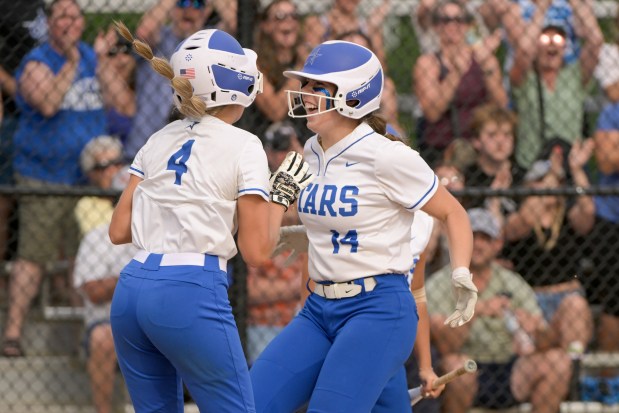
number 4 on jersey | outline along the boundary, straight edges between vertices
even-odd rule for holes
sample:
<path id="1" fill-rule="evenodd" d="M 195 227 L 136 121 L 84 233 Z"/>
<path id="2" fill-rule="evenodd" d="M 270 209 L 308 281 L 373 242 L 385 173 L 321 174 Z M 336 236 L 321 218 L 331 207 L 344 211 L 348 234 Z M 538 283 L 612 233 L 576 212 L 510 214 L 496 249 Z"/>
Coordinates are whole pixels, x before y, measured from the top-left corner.
<path id="1" fill-rule="evenodd" d="M 333 254 L 339 254 L 340 245 L 346 244 L 351 246 L 351 253 L 356 253 L 358 249 L 358 235 L 356 230 L 349 230 L 346 235 L 342 238 L 340 238 L 340 234 L 335 230 L 331 230 L 332 236 L 332 243 L 334 248 L 333 250 Z"/>
<path id="2" fill-rule="evenodd" d="M 178 151 L 171 156 L 168 162 L 167 170 L 175 171 L 175 185 L 181 185 L 181 181 L 182 175 L 188 171 L 186 164 L 191 154 L 192 146 L 196 140 L 191 139 L 186 142 Z"/>

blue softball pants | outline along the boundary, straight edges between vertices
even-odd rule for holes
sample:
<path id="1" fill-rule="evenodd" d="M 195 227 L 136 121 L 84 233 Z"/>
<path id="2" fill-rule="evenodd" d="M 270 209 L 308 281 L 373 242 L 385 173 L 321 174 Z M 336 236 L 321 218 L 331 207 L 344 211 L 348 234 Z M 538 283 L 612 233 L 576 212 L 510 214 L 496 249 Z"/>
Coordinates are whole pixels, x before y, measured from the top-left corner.
<path id="1" fill-rule="evenodd" d="M 411 353 L 416 335 L 418 317 L 415 304 L 405 276 L 398 274 L 376 276 L 377 284 L 373 291 L 361 293 L 354 297 L 332 300 L 313 294 L 309 296 L 302 311 L 269 345 L 253 365 L 250 371 L 256 405 L 257 413 L 291 413 L 309 401 L 308 413 L 411 412 L 403 366 Z"/>
<path id="2" fill-rule="evenodd" d="M 150 254 L 144 263 L 133 260 L 122 270 L 112 301 L 111 322 L 118 361 L 136 412 L 141 413 L 159 412 L 183 413 L 183 381 L 201 412 L 223 413 L 228 412 L 255 412 L 251 383 L 245 358 L 227 294 L 228 282 L 226 272 L 220 269 L 217 257 L 205 255 L 204 266 L 188 265 L 160 266 L 162 254 Z"/>

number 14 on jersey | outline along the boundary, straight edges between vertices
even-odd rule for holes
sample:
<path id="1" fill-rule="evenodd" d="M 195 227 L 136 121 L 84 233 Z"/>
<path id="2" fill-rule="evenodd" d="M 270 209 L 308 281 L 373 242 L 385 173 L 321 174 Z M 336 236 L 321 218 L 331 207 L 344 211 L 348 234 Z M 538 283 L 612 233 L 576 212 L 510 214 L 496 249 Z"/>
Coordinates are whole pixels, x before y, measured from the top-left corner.
<path id="1" fill-rule="evenodd" d="M 331 230 L 332 235 L 331 240 L 334 248 L 333 250 L 333 254 L 338 254 L 340 249 L 340 245 L 350 245 L 350 253 L 356 253 L 358 249 L 358 236 L 357 231 L 353 229 L 348 231 L 343 237 L 340 237 L 340 233 L 335 230 Z"/>

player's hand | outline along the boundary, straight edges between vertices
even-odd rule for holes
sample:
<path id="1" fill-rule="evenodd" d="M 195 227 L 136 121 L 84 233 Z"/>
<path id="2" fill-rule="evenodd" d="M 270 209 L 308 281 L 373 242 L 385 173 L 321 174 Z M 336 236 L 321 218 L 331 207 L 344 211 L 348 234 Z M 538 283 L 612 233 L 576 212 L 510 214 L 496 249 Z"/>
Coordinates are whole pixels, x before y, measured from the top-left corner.
<path id="1" fill-rule="evenodd" d="M 453 328 L 461 326 L 470 321 L 474 314 L 475 307 L 477 300 L 478 288 L 472 283 L 472 275 L 467 267 L 458 267 L 452 271 L 452 284 L 456 297 L 456 310 L 445 320 L 444 324 Z"/>
<path id="2" fill-rule="evenodd" d="M 419 374 L 422 384 L 422 394 L 424 398 L 437 398 L 441 394 L 445 387 L 445 385 L 442 385 L 435 389 L 432 387 L 434 382 L 438 377 L 435 372 L 431 369 L 420 369 Z"/>
<path id="3" fill-rule="evenodd" d="M 295 225 L 293 226 L 285 226 L 280 229 L 280 237 L 279 242 L 274 251 L 272 256 L 278 255 L 284 251 L 291 250 L 291 254 L 287 258 L 283 265 L 286 267 L 293 263 L 297 257 L 299 253 L 308 252 L 309 241 L 307 236 L 306 229 L 303 225 Z"/>
<path id="4" fill-rule="evenodd" d="M 270 195 L 271 201 L 283 205 L 287 209 L 298 197 L 301 191 L 313 180 L 313 176 L 307 173 L 309 166 L 296 151 L 290 151 L 280 166 L 273 174 L 270 181 L 271 185 Z"/>

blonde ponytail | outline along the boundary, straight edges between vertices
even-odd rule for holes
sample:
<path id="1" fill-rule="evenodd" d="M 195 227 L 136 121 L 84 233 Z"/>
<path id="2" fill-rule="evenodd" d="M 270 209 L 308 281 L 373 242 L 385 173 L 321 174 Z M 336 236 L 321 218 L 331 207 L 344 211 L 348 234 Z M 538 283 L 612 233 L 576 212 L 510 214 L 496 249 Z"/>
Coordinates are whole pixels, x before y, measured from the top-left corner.
<path id="1" fill-rule="evenodd" d="M 188 79 L 176 76 L 168 60 L 155 56 L 150 46 L 142 41 L 135 39 L 130 31 L 124 23 L 120 21 L 114 21 L 117 32 L 128 41 L 131 42 L 136 53 L 150 62 L 152 68 L 160 75 L 170 80 L 172 87 L 181 100 L 179 110 L 182 115 L 191 118 L 201 118 L 207 113 L 215 114 L 219 112 L 219 108 L 215 108 L 208 110 L 206 103 L 200 98 L 194 95 L 192 86 Z"/>

